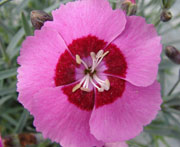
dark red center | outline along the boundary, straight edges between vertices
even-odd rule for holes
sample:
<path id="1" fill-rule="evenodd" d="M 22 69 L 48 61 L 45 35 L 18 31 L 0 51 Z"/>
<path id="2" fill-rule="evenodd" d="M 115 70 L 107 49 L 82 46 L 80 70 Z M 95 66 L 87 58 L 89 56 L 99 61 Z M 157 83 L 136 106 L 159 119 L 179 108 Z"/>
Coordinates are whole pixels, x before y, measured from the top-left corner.
<path id="1" fill-rule="evenodd" d="M 56 67 L 54 81 L 55 79 L 55 85 L 58 86 L 63 86 L 62 91 L 63 91 L 65 95 L 67 95 L 69 102 L 74 104 L 78 107 L 83 110 L 91 111 L 94 107 L 95 104 L 96 108 L 114 102 L 116 99 L 121 97 L 125 89 L 125 81 L 119 78 L 117 78 L 117 76 L 124 77 L 126 76 L 127 64 L 123 55 L 120 50 L 116 45 L 112 44 L 108 45 L 108 47 L 106 47 L 107 43 L 105 41 L 101 40 L 94 36 L 88 35 L 90 36 L 80 38 L 75 40 L 68 46 L 69 50 L 70 51 L 66 50 L 60 57 Z M 75 60 L 75 55 L 78 54 L 81 58 L 85 58 L 90 56 L 90 52 L 94 52 L 96 53 L 103 48 L 105 51 L 109 51 L 109 54 L 105 56 L 103 60 L 107 68 L 108 69 L 103 72 L 108 75 L 107 76 L 110 82 L 110 89 L 107 91 L 102 92 L 94 91 L 95 89 L 90 92 L 86 92 L 79 89 L 77 91 L 73 92 L 72 91 L 73 87 L 78 83 L 75 78 L 76 76 L 75 70 L 79 67 Z"/>

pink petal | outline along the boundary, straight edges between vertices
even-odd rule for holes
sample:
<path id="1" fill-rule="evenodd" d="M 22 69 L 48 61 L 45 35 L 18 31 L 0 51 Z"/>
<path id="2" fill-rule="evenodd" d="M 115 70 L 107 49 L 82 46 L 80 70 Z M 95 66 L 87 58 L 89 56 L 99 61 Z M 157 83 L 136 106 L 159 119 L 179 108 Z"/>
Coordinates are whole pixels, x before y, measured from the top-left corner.
<path id="1" fill-rule="evenodd" d="M 52 13 L 54 21 L 46 23 L 45 25 L 50 26 L 57 29 L 58 31 L 63 37 L 67 44 L 68 46 L 75 39 L 90 35 L 98 37 L 100 39 L 102 39 L 107 42 L 111 42 L 113 40 L 124 30 L 126 22 L 126 19 L 123 11 L 119 10 L 117 10 L 113 11 L 108 1 L 106 0 L 84 0 L 82 1 L 70 2 L 65 5 L 61 5 L 59 9 L 56 10 Z"/>
<path id="2" fill-rule="evenodd" d="M 35 119 L 34 124 L 35 125 L 37 130 L 42 132 L 45 138 L 49 138 L 59 143 L 64 147 L 91 147 L 93 146 L 102 147 L 103 143 L 97 140 L 94 136 L 90 134 L 89 121 L 91 113 L 91 111 L 83 111 L 74 105 L 69 102 L 66 95 L 64 95 L 61 89 L 61 87 L 57 87 L 55 88 L 49 88 L 41 90 L 41 91 L 34 96 L 34 103 L 33 108 L 31 112 L 34 116 Z"/>
<path id="3" fill-rule="evenodd" d="M 160 43 L 160 38 L 157 34 L 155 29 L 154 26 L 146 23 L 144 18 L 137 16 L 131 16 L 127 18 L 127 22 L 126 27 L 124 31 L 113 43 L 114 44 L 119 48 L 125 57 L 127 64 L 127 73 L 125 79 L 131 83 L 137 86 L 147 86 L 152 84 L 156 78 L 158 69 L 158 65 L 160 61 L 160 54 L 162 49 L 162 45 Z"/>
<path id="4" fill-rule="evenodd" d="M 40 89 L 48 87 L 54 87 L 55 85 L 54 81 L 55 71 L 56 65 L 61 54 L 65 51 L 66 47 L 64 42 L 63 40 L 57 32 L 51 29 L 44 27 L 43 28 L 43 29 L 35 32 L 35 36 L 27 37 L 22 46 L 20 53 L 20 57 L 18 59 L 18 64 L 19 62 L 20 66 L 18 69 L 18 74 L 17 78 L 18 78 L 17 90 L 19 94 L 18 100 L 25 106 L 25 108 L 31 109 L 31 103 L 34 93 L 38 92 Z"/>
<path id="5" fill-rule="evenodd" d="M 129 147 L 127 146 L 129 145 L 124 142 L 117 142 L 113 143 L 107 143 L 106 142 L 105 147 Z"/>
<path id="6" fill-rule="evenodd" d="M 2 142 L 1 133 L 0 135 L 0 147 L 4 147 L 2 146 Z"/>
<path id="7" fill-rule="evenodd" d="M 92 134 L 99 140 L 101 140 L 105 142 L 114 142 L 128 140 L 136 136 L 143 130 L 143 126 L 149 124 L 155 117 L 160 109 L 160 105 L 162 101 L 161 99 L 160 92 L 160 87 L 159 83 L 155 82 L 155 83 L 148 87 L 137 87 L 127 82 L 126 83 L 126 87 L 125 92 L 124 92 L 122 97 L 118 99 L 113 103 L 108 105 L 105 105 L 94 110 L 91 116 L 90 123 L 90 129 Z"/>

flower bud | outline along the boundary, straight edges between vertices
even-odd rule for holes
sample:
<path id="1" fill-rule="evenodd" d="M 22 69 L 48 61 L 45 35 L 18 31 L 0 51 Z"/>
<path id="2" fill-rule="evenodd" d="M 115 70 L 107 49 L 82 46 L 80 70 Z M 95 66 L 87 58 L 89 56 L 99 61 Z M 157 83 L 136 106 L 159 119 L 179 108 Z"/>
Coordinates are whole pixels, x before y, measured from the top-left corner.
<path id="1" fill-rule="evenodd" d="M 165 51 L 166 54 L 168 58 L 172 61 L 177 64 L 180 64 L 180 51 L 178 51 L 175 47 L 171 46 L 166 46 Z"/>
<path id="2" fill-rule="evenodd" d="M 122 3 L 121 7 L 123 11 L 124 10 L 126 13 L 126 14 L 130 16 L 131 15 L 135 15 L 137 10 L 137 6 L 134 0 L 133 1 L 127 0 L 126 0 Z"/>
<path id="3" fill-rule="evenodd" d="M 42 29 L 41 28 L 44 24 L 44 22 L 48 21 L 52 21 L 53 20 L 52 16 L 51 16 L 45 12 L 41 10 L 34 10 L 32 11 L 31 12 L 31 16 L 30 14 L 32 24 L 34 28 L 40 30 L 38 29 Z"/>
<path id="4" fill-rule="evenodd" d="M 161 14 L 161 21 L 166 22 L 170 20 L 171 20 L 172 16 L 171 12 L 167 10 L 163 10 Z"/>

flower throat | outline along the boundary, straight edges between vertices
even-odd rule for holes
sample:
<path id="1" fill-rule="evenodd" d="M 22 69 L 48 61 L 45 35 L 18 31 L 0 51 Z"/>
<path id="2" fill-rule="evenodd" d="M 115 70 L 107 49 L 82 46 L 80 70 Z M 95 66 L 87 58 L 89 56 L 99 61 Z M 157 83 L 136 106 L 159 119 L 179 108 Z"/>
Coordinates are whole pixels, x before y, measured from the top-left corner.
<path id="1" fill-rule="evenodd" d="M 76 63 L 79 64 L 83 64 L 85 68 L 84 73 L 84 77 L 82 78 L 80 82 L 73 87 L 72 92 L 74 92 L 79 89 L 81 89 L 83 91 L 90 92 L 89 86 L 90 82 L 99 92 L 103 92 L 104 90 L 108 91 L 110 88 L 110 83 L 108 79 L 104 80 L 100 79 L 97 75 L 97 73 L 96 69 L 103 59 L 109 52 L 109 51 L 104 52 L 103 50 L 99 50 L 97 54 L 96 54 L 93 52 L 90 53 L 90 55 L 92 59 L 92 66 L 90 67 L 88 67 L 86 63 L 81 59 L 79 55 L 76 54 Z"/>

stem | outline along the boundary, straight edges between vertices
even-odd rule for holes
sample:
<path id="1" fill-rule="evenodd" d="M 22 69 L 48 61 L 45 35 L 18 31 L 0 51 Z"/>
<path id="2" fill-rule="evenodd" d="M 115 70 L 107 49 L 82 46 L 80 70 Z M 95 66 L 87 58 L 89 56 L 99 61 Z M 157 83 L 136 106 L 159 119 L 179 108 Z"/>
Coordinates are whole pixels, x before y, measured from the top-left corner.
<path id="1" fill-rule="evenodd" d="M 1 6 L 10 1 L 12 0 L 5 0 L 1 2 L 0 1 L 0 6 Z"/>
<path id="2" fill-rule="evenodd" d="M 114 2 L 112 2 L 112 9 L 115 10 L 116 8 L 116 3 Z"/>
<path id="3" fill-rule="evenodd" d="M 178 79 L 178 80 L 174 85 L 170 91 L 169 91 L 168 95 L 169 97 L 178 85 L 180 83 L 180 79 Z"/>
<path id="4" fill-rule="evenodd" d="M 157 27 L 161 21 L 159 18 L 154 24 L 155 27 Z"/>
<path id="5" fill-rule="evenodd" d="M 179 69 L 178 80 L 177 81 L 169 92 L 168 95 L 169 97 L 171 95 L 180 82 L 180 71 Z"/>
<path id="6" fill-rule="evenodd" d="M 8 54 L 7 54 L 5 49 L 4 48 L 2 44 L 1 37 L 0 39 L 0 50 L 2 54 L 4 62 L 5 61 L 9 66 L 10 64 L 10 62 Z"/>

